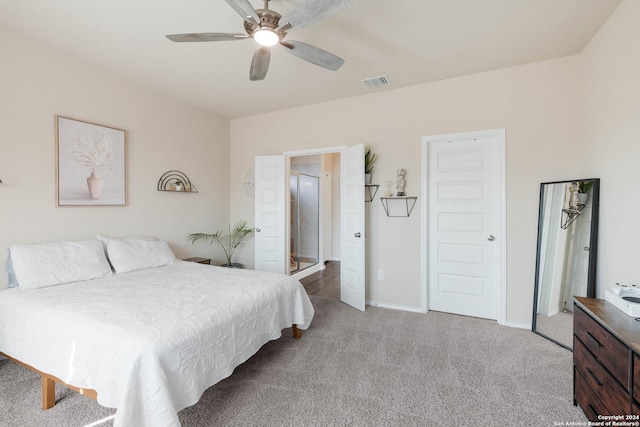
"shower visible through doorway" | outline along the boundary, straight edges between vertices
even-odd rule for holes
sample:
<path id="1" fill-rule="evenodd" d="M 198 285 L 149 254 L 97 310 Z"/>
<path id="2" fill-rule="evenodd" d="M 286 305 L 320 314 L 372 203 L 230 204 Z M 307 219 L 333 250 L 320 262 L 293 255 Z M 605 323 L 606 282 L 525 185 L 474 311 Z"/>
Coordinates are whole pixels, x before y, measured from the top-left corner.
<path id="1" fill-rule="evenodd" d="M 319 208 L 320 190 L 318 177 L 291 170 L 290 175 L 291 214 L 290 228 L 290 274 L 296 273 L 317 264 L 319 260 Z"/>

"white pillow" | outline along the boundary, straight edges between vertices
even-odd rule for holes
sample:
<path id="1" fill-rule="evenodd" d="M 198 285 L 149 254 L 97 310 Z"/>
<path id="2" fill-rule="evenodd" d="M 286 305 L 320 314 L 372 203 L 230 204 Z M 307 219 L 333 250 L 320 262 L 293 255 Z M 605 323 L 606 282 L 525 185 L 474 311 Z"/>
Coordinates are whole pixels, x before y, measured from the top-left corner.
<path id="1" fill-rule="evenodd" d="M 102 245 L 98 240 L 74 242 L 62 242 L 34 245 L 12 245 L 10 249 L 12 264 L 18 284 L 21 289 L 32 289 L 110 276 L 112 272 L 105 256 Z"/>
<path id="2" fill-rule="evenodd" d="M 116 273 L 122 273 L 162 266 L 175 262 L 176 258 L 166 242 L 158 240 L 154 241 L 134 239 L 111 239 L 108 244 L 107 248 L 109 259 Z"/>
<path id="3" fill-rule="evenodd" d="M 155 241 L 159 240 L 155 237 L 151 236 L 134 236 L 122 238 L 115 238 L 102 235 L 96 235 L 97 239 L 102 242 L 104 249 L 105 255 L 109 254 L 108 253 L 107 249 L 110 242 L 114 240 L 126 240 L 124 241 L 133 240 L 138 240 Z"/>

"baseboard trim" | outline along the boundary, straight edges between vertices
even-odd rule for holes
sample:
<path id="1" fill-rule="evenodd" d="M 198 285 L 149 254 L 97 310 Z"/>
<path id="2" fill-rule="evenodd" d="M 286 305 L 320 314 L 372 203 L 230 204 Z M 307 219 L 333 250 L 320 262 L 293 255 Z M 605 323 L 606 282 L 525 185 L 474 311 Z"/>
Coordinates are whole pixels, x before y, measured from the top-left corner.
<path id="1" fill-rule="evenodd" d="M 402 306 L 391 305 L 389 304 L 383 304 L 376 301 L 366 300 L 365 303 L 366 305 L 396 310 L 403 311 L 419 313 L 426 313 L 419 308 Z"/>
<path id="2" fill-rule="evenodd" d="M 531 325 L 530 323 L 510 322 L 506 322 L 502 325 L 504 326 L 522 329 L 526 329 L 531 330 Z"/>
<path id="3" fill-rule="evenodd" d="M 366 305 L 402 311 L 412 312 L 419 313 L 427 313 L 419 308 L 410 307 L 393 305 L 380 303 L 376 301 L 366 300 L 365 303 Z M 531 324 L 516 322 L 507 322 L 501 325 L 504 326 L 521 329 L 531 330 Z"/>

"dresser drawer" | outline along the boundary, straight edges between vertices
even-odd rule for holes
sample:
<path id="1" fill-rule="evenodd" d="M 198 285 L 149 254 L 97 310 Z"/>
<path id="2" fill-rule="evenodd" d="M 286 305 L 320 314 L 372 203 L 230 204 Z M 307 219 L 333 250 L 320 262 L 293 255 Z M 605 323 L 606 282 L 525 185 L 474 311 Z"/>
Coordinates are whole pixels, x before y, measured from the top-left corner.
<path id="1" fill-rule="evenodd" d="M 589 386 L 582 374 L 574 368 L 574 388 L 575 386 L 574 396 L 578 404 L 582 409 L 589 421 L 600 421 L 597 415 L 621 415 L 619 414 L 610 414 L 600 399 L 595 394 Z"/>
<path id="2" fill-rule="evenodd" d="M 576 307 L 574 311 L 574 334 L 595 357 L 623 386 L 625 389 L 629 390 L 629 360 L 630 352 L 628 348 L 608 331 L 580 308 Z"/>
<path id="3" fill-rule="evenodd" d="M 581 374 L 582 378 L 589 387 L 600 399 L 607 411 L 613 414 L 629 414 L 631 404 L 628 391 L 623 388 L 613 377 L 593 356 L 582 343 L 578 339 L 574 339 L 574 348 L 573 353 L 575 369 Z"/>
<path id="4" fill-rule="evenodd" d="M 633 398 L 638 402 L 640 402 L 640 357 L 636 354 L 634 354 L 633 359 Z"/>

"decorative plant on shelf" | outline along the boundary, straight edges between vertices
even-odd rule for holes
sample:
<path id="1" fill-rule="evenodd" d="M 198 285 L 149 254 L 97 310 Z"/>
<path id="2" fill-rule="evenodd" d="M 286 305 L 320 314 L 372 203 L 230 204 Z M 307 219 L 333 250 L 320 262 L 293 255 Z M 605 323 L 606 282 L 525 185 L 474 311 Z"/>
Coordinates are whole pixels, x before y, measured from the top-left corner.
<path id="1" fill-rule="evenodd" d="M 365 180 L 365 184 L 370 184 L 371 180 L 371 175 L 373 171 L 375 162 L 376 160 L 376 154 L 371 152 L 371 149 L 367 149 L 364 158 Z"/>
<path id="2" fill-rule="evenodd" d="M 578 185 L 577 204 L 582 206 L 586 205 L 586 203 L 588 199 L 588 194 L 587 194 L 591 189 L 593 186 L 594 181 L 579 181 Z"/>
<path id="3" fill-rule="evenodd" d="M 239 220 L 234 224 L 233 228 L 229 224 L 229 233 L 225 236 L 221 230 L 213 234 L 201 233 L 195 233 L 188 235 L 188 239 L 193 243 L 201 240 L 210 242 L 209 244 L 216 242 L 221 246 L 225 254 L 228 263 L 222 265 L 223 267 L 240 268 L 242 264 L 233 263 L 232 258 L 239 245 L 246 239 L 254 234 L 255 228 L 248 227 L 246 220 Z"/>
<path id="4" fill-rule="evenodd" d="M 578 192 L 581 193 L 588 193 L 589 191 L 593 186 L 593 181 L 580 181 L 579 184 Z"/>
<path id="5" fill-rule="evenodd" d="M 175 191 L 182 191 L 183 187 L 183 182 L 179 179 L 175 179 L 174 181 L 174 185 Z"/>

